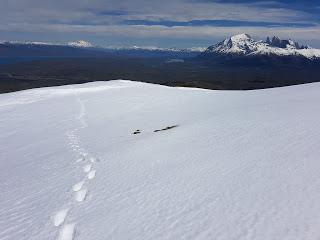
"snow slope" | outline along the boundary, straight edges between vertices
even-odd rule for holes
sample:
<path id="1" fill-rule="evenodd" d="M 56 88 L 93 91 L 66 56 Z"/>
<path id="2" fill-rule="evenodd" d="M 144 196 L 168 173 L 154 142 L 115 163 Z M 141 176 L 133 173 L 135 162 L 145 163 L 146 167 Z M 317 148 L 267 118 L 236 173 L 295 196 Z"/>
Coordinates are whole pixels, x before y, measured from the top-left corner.
<path id="1" fill-rule="evenodd" d="M 298 239 L 319 239 L 320 235 L 320 130 L 319 83 L 266 90 L 246 91 L 214 91 L 194 89 L 174 88 L 127 81 L 113 81 L 31 90 L 0 95 L 0 189 L 0 240 L 49 239 L 69 240 L 100 239 L 258 239 Z M 164 131 L 153 132 L 174 125 L 180 126 Z M 131 134 L 139 129 L 141 134 Z"/>
<path id="2" fill-rule="evenodd" d="M 309 59 L 313 59 L 320 58 L 320 49 L 307 48 L 301 49 L 296 47 L 297 43 L 296 43 L 291 40 L 286 40 L 289 44 L 283 48 L 274 46 L 267 42 L 261 41 L 256 41 L 247 34 L 238 34 L 226 39 L 218 44 L 211 46 L 204 52 L 205 54 L 216 53 L 229 54 L 252 55 L 266 55 L 289 56 L 296 56 L 305 57 Z"/>

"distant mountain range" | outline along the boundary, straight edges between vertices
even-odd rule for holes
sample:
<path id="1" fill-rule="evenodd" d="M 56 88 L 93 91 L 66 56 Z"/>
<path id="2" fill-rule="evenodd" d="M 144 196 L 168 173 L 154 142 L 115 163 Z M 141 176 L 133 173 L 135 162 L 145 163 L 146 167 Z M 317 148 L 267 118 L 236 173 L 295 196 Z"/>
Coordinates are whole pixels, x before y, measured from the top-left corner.
<path id="1" fill-rule="evenodd" d="M 268 37 L 266 41 L 256 41 L 247 34 L 239 34 L 226 39 L 218 44 L 208 47 L 202 54 L 202 56 L 208 56 L 220 54 L 230 55 L 247 56 L 259 55 L 274 56 L 291 56 L 304 57 L 309 59 L 313 59 L 320 58 L 320 49 L 316 49 L 301 45 L 298 43 L 291 40 L 282 40 L 278 37 L 274 37 L 271 39 Z"/>
<path id="2" fill-rule="evenodd" d="M 320 58 L 320 49 L 317 49 L 302 45 L 291 40 L 282 40 L 278 37 L 268 38 L 264 41 L 256 41 L 247 34 L 239 34 L 226 39 L 225 40 L 207 48 L 191 48 L 187 49 L 169 48 L 147 47 L 103 47 L 95 46 L 89 42 L 81 40 L 74 42 L 69 42 L 64 44 L 58 43 L 32 42 L 12 42 L 4 41 L 0 42 L 0 57 L 23 56 L 60 57 L 76 57 L 80 56 L 85 57 L 112 55 L 119 55 L 137 57 L 177 57 L 186 58 L 199 56 L 206 57 L 219 55 L 248 56 L 285 56 L 304 57 L 312 60 Z"/>
<path id="3" fill-rule="evenodd" d="M 235 90 L 270 88 L 313 82 L 320 82 L 320 50 L 305 46 L 290 40 L 282 40 L 277 37 L 268 38 L 263 41 L 256 41 L 246 34 L 238 34 L 205 49 L 201 48 L 186 49 L 147 47 L 99 47 L 85 41 L 79 41 L 62 44 L 35 42 L 0 42 L 0 92 L 7 92 L 38 87 L 51 86 L 118 79 L 126 79 L 175 86 L 184 86 L 214 89 Z"/>
<path id="4" fill-rule="evenodd" d="M 64 43 L 42 42 L 22 41 L 0 41 L 0 45 L 14 46 L 15 45 L 26 45 L 30 47 L 35 46 L 62 46 L 66 47 L 83 48 L 90 48 L 104 50 L 102 49 L 109 50 L 140 50 L 157 51 L 161 51 L 170 52 L 168 51 L 176 52 L 180 51 L 187 52 L 202 52 L 206 50 L 207 49 L 203 47 L 181 48 L 163 48 L 152 46 L 133 46 L 129 47 L 119 46 L 111 46 L 103 47 L 95 45 L 87 41 L 83 40 L 82 40 L 77 41 Z"/>
<path id="5" fill-rule="evenodd" d="M 186 58 L 195 57 L 205 50 L 205 48 L 191 48 L 187 49 L 169 48 L 147 47 L 140 47 L 136 46 L 130 47 L 120 47 L 114 46 L 104 47 L 96 46 L 86 41 L 80 40 L 80 41 L 64 43 L 29 42 L 1 41 L 0 44 L 0 58 L 11 57 L 107 57 L 111 56 L 134 57 L 158 57 L 181 58 Z"/>

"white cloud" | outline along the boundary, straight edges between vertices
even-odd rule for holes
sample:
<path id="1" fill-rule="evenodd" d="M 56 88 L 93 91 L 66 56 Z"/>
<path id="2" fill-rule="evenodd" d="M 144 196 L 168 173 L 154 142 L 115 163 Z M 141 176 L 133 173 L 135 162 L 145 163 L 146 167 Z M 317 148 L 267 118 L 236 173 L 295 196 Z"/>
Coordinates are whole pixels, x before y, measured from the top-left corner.
<path id="1" fill-rule="evenodd" d="M 165 20 L 186 21 L 197 19 L 217 19 L 240 20 L 281 22 L 292 21 L 302 21 L 307 18 L 309 14 L 301 11 L 292 10 L 280 8 L 261 7 L 257 4 L 238 4 L 209 2 L 191 2 L 180 0 L 167 0 L 157 1 L 135 0 L 109 0 L 105 1 L 101 0 L 93 0 L 89 1 L 81 0 L 76 1 L 72 0 L 65 1 L 59 0 L 51 1 L 45 0 L 41 1 L 37 0 L 5 0 L 0 9 L 1 19 L 7 22 L 47 22 L 51 21 L 58 22 L 79 21 L 98 22 L 105 22 L 114 20 L 133 19 Z M 103 16 L 96 13 L 105 11 L 111 12 L 114 11 L 124 11 L 129 13 L 124 16 Z"/>
<path id="2" fill-rule="evenodd" d="M 182 21 L 215 19 L 234 20 L 278 22 L 282 23 L 291 22 L 307 23 L 312 22 L 313 16 L 309 13 L 300 11 L 280 8 L 280 4 L 277 8 L 264 6 L 260 4 L 231 4 L 212 2 L 197 2 L 178 0 L 164 0 L 160 1 L 142 0 L 54 0 L 1 0 L 0 17 L 0 27 L 2 38 L 6 38 L 6 33 L 14 33 L 18 35 L 23 32 L 48 34 L 53 32 L 64 33 L 69 36 L 73 34 L 88 34 L 98 37 L 113 37 L 168 38 L 172 39 L 179 38 L 206 39 L 226 37 L 241 32 L 246 32 L 253 35 L 262 37 L 273 34 L 298 39 L 311 39 L 320 40 L 319 27 L 295 28 L 238 27 L 215 27 L 209 26 L 187 27 L 143 26 L 135 26 L 121 25 L 122 20 L 159 20 Z M 115 16 L 101 13 L 114 11 L 122 11 L 128 14 Z"/>
<path id="3" fill-rule="evenodd" d="M 220 38 L 229 37 L 227 36 L 244 32 L 257 37 L 263 37 L 273 35 L 277 35 L 281 37 L 307 40 L 310 39 L 318 39 L 320 35 L 320 27 L 306 28 L 292 28 L 284 27 L 278 28 L 256 27 L 221 27 L 203 26 L 199 27 L 185 26 L 174 27 L 158 26 L 148 26 L 140 25 L 142 26 L 114 25 L 107 26 L 97 25 L 79 25 L 57 24 L 31 24 L 26 23 L 22 24 L 0 24 L 0 31 L 25 31 L 26 29 L 30 32 L 38 32 L 42 33 L 57 32 L 69 34 L 77 33 L 94 35 L 104 37 L 133 37 L 149 38 L 153 37 L 164 38 L 174 38 L 179 39 L 188 38 L 197 39 Z"/>

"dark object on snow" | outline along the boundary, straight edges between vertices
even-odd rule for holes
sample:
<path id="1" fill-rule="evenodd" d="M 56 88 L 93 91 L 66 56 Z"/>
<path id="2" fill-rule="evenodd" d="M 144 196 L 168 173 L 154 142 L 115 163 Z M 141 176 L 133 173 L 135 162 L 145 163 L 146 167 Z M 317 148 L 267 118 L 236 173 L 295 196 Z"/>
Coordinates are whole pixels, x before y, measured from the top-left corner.
<path id="1" fill-rule="evenodd" d="M 142 133 L 141 132 L 139 129 L 133 132 L 134 135 Z"/>
<path id="2" fill-rule="evenodd" d="M 161 129 L 154 130 L 154 132 L 165 131 L 166 130 L 170 130 L 170 129 L 178 127 L 178 125 L 172 125 L 174 126 L 169 126 L 165 128 Z"/>

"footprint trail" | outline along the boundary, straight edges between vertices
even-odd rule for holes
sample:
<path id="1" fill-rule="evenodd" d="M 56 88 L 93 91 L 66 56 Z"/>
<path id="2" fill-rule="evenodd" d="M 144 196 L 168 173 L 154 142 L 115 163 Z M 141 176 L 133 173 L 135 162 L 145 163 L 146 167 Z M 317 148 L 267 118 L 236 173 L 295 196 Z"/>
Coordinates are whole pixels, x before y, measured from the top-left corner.
<path id="1" fill-rule="evenodd" d="M 87 197 L 88 193 L 88 186 L 90 181 L 94 179 L 96 175 L 96 171 L 94 168 L 98 158 L 94 157 L 85 149 L 81 143 L 80 130 L 89 127 L 85 119 L 86 113 L 86 108 L 83 102 L 75 91 L 75 96 L 80 108 L 79 115 L 75 118 L 78 122 L 78 126 L 66 132 L 66 136 L 68 141 L 67 143 L 69 147 L 76 156 L 74 163 L 76 165 L 84 164 L 82 167 L 82 173 L 84 173 L 83 179 L 72 186 L 73 195 L 73 199 L 70 199 L 70 203 L 68 203 L 69 208 L 65 208 L 53 214 L 53 225 L 60 228 L 58 236 L 58 240 L 74 240 L 75 236 L 75 228 L 76 224 L 75 222 L 71 223 L 67 222 L 68 215 L 71 209 L 81 207 L 80 203 L 85 201 Z"/>

